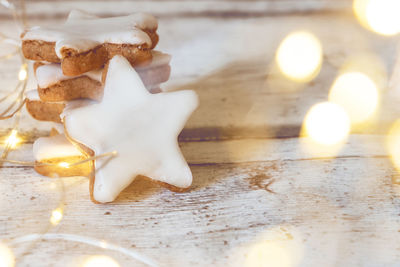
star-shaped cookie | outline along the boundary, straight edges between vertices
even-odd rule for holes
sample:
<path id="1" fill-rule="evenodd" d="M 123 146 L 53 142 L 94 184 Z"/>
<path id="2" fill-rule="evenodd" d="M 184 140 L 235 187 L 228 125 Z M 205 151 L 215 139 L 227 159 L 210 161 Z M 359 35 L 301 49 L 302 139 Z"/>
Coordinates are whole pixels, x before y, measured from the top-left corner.
<path id="1" fill-rule="evenodd" d="M 186 188 L 190 186 L 192 181 L 192 174 L 178 146 L 177 137 L 191 114 L 198 107 L 198 97 L 194 91 L 180 91 L 167 93 L 151 94 L 145 88 L 139 76 L 124 57 L 116 56 L 110 61 L 104 89 L 104 97 L 100 103 L 74 109 L 67 108 L 64 112 L 64 125 L 69 138 L 90 148 L 98 155 L 114 151 L 119 154 L 110 160 L 105 158 L 96 160 L 95 165 L 97 171 L 91 185 L 92 190 L 91 195 L 94 201 L 103 203 L 113 201 L 123 189 L 129 185 L 139 174 L 178 187 Z"/>
<path id="2" fill-rule="evenodd" d="M 101 67 L 111 58 L 115 55 L 124 55 L 134 66 L 148 64 L 151 60 L 151 54 L 150 49 L 154 48 L 158 41 L 158 36 L 156 32 L 158 25 L 156 18 L 148 14 L 138 13 L 125 16 L 106 18 L 98 18 L 92 15 L 77 11 L 72 11 L 65 23 L 57 25 L 50 25 L 43 27 L 32 27 L 22 34 L 22 50 L 26 58 L 37 61 L 43 61 L 56 63 L 60 61 L 64 75 L 75 76 Z"/>

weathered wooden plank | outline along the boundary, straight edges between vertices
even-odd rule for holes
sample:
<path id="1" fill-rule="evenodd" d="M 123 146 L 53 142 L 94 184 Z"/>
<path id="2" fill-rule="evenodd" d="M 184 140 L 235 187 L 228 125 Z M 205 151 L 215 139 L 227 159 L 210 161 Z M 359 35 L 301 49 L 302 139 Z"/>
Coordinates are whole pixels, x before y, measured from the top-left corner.
<path id="1" fill-rule="evenodd" d="M 166 266 L 241 266 L 255 243 L 268 237 L 269 243 L 281 247 L 280 253 L 289 258 L 300 253 L 300 266 L 396 266 L 400 259 L 399 244 L 398 187 L 391 184 L 391 177 L 396 174 L 387 158 L 373 157 L 358 150 L 362 143 L 365 151 L 373 151 L 374 156 L 380 153 L 381 142 L 374 138 L 364 143 L 363 136 L 355 136 L 353 142 L 346 147 L 354 152 L 347 154 L 346 149 L 335 159 L 305 159 L 295 155 L 298 148 L 291 139 L 275 140 L 283 150 L 265 156 L 258 162 L 243 162 L 249 154 L 243 153 L 238 163 L 228 163 L 223 151 L 226 146 L 224 142 L 211 143 L 195 142 L 192 148 L 182 147 L 187 157 L 199 156 L 198 163 L 205 162 L 205 148 L 215 147 L 208 160 L 214 164 L 191 165 L 194 176 L 193 190 L 180 194 L 171 192 L 145 180 L 137 179 L 113 204 L 95 205 L 88 200 L 87 181 L 83 178 L 64 179 L 66 194 L 65 216 L 62 222 L 53 232 L 85 235 L 117 243 L 126 247 L 134 248 Z M 39 177 L 31 168 L 11 167 L 0 168 L 2 183 L 0 190 L 0 236 L 8 238 L 41 231 L 45 228 L 50 212 L 57 204 L 59 194 L 52 184 L 56 181 Z M 43 265 L 59 266 L 80 260 L 82 255 L 109 253 L 85 245 L 54 241 L 39 242 L 32 252 L 21 258 L 21 265 L 39 263 Z M 129 266 L 133 261 L 116 253 L 110 253 L 121 262 Z M 254 147 L 253 140 L 239 140 L 243 144 L 235 147 Z M 19 255 L 23 248 L 17 246 L 14 251 Z M 270 145 L 259 145 L 260 151 Z M 276 236 L 275 231 L 282 232 Z"/>

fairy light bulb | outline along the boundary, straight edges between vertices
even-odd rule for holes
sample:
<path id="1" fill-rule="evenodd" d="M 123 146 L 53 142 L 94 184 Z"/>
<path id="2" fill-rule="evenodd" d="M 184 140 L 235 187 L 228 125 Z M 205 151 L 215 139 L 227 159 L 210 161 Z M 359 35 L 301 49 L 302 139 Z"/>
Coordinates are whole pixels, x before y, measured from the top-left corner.
<path id="1" fill-rule="evenodd" d="M 70 164 L 66 162 L 62 162 L 58 163 L 58 166 L 64 168 L 69 168 L 70 166 Z"/>
<path id="2" fill-rule="evenodd" d="M 10 134 L 7 138 L 5 142 L 6 146 L 7 146 L 12 149 L 16 148 L 21 142 L 23 140 L 19 137 L 18 136 L 18 131 L 15 129 L 13 129 Z"/>
<path id="3" fill-rule="evenodd" d="M 339 76 L 334 83 L 329 94 L 329 100 L 339 105 L 345 109 L 352 123 L 361 123 L 366 121 L 373 115 L 377 108 L 379 100 L 379 92 L 375 83 L 365 74 L 358 72 L 349 72 L 351 73 L 346 73 Z"/>
<path id="4" fill-rule="evenodd" d="M 292 80 L 302 82 L 307 82 L 314 78 L 319 72 L 322 62 L 322 46 L 318 38 L 310 32 L 300 31 L 298 32 L 294 32 L 288 35 L 281 43 L 276 54 L 276 61 L 281 72 L 287 77 Z"/>
<path id="5" fill-rule="evenodd" d="M 21 67 L 21 68 L 18 75 L 18 79 L 21 81 L 22 81 L 26 80 L 27 76 L 27 64 L 23 64 Z"/>
<path id="6" fill-rule="evenodd" d="M 92 256 L 86 259 L 82 266 L 83 267 L 120 267 L 119 263 L 112 258 L 108 256 L 104 255 L 94 255 L 96 256 Z"/>
<path id="7" fill-rule="evenodd" d="M 14 267 L 15 265 L 15 259 L 13 253 L 10 248 L 8 248 L 5 244 L 1 243 L 0 244 L 0 267 Z"/>
<path id="8" fill-rule="evenodd" d="M 307 135 L 315 142 L 321 145 L 333 145 L 341 143 L 348 135 L 350 131 L 350 120 L 347 114 L 344 109 L 340 106 L 334 103 L 328 102 L 323 102 L 313 106 L 309 111 L 306 116 L 304 123 L 305 130 Z"/>
<path id="9" fill-rule="evenodd" d="M 55 225 L 59 224 L 62 219 L 63 215 L 63 210 L 62 208 L 58 208 L 54 210 L 53 209 L 52 214 L 50 218 L 50 222 L 54 225 Z"/>

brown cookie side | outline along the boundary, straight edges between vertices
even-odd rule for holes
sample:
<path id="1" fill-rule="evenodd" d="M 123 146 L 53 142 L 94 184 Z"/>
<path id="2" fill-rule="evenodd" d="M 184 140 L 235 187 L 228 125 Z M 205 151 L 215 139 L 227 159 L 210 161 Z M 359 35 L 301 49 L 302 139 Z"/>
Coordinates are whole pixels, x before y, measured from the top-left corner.
<path id="1" fill-rule="evenodd" d="M 104 46 L 107 50 L 108 54 L 108 60 L 109 60 L 116 55 L 122 55 L 130 62 L 132 66 L 146 66 L 151 63 L 152 57 L 151 51 L 147 45 L 141 45 L 119 44 L 105 43 Z"/>
<path id="2" fill-rule="evenodd" d="M 60 115 L 63 111 L 65 107 L 65 103 L 55 103 L 45 102 L 37 100 L 31 100 L 27 99 L 26 104 L 26 108 L 27 110 L 34 119 L 42 121 L 46 121 L 61 122 Z"/>
<path id="3" fill-rule="evenodd" d="M 88 51 L 82 52 L 77 51 L 69 48 L 65 48 L 61 50 L 62 60 L 61 64 L 62 70 L 64 75 L 71 76 L 77 76 L 89 71 L 99 69 L 107 62 L 108 58 L 108 54 L 107 50 L 104 45 L 100 45 Z"/>
<path id="4" fill-rule="evenodd" d="M 55 51 L 55 42 L 47 42 L 39 40 L 23 40 L 22 43 L 22 51 L 25 58 L 28 59 L 36 61 L 45 61 L 55 63 L 59 63 L 60 61 Z"/>
<path id="5" fill-rule="evenodd" d="M 143 31 L 147 33 L 150 38 L 152 42 L 152 44 L 150 48 L 150 49 L 154 49 L 158 43 L 159 39 L 159 37 L 156 31 L 157 29 L 152 30 L 148 29 L 144 29 Z"/>
<path id="6" fill-rule="evenodd" d="M 94 80 L 87 76 L 80 76 L 78 77 L 59 81 L 56 83 L 45 88 L 38 87 L 38 92 L 39 96 L 42 101 L 50 102 L 67 101 L 84 98 L 96 100 L 101 100 L 103 93 L 103 88 L 101 82 Z"/>

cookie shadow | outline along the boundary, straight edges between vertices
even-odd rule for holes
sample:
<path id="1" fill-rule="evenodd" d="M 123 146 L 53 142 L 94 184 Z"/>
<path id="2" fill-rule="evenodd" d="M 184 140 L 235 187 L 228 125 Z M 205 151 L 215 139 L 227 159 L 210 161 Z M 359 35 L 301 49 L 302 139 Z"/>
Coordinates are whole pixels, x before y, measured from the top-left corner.
<path id="1" fill-rule="evenodd" d="M 150 197 L 155 194 L 159 193 L 162 189 L 162 186 L 148 178 L 142 176 L 138 176 L 128 187 L 123 190 L 115 201 L 114 204 L 126 203 L 139 202 Z"/>

